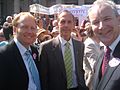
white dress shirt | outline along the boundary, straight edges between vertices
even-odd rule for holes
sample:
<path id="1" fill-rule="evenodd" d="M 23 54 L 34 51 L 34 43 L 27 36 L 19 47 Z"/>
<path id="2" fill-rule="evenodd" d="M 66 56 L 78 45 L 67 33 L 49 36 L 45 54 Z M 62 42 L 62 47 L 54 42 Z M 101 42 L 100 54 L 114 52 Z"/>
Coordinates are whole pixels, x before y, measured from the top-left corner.
<path id="1" fill-rule="evenodd" d="M 119 42 L 120 40 L 120 34 L 117 38 L 109 47 L 112 51 L 111 55 L 112 57 L 113 52 L 115 49 L 115 48 Z"/>
<path id="2" fill-rule="evenodd" d="M 72 40 L 71 38 L 68 42 L 70 43 L 70 47 L 72 54 L 72 60 L 73 68 L 72 72 L 73 76 L 73 84 L 71 88 L 77 87 L 78 86 L 76 77 L 76 73 L 74 72 L 76 72 L 75 68 L 75 64 L 74 51 Z M 58 36 L 61 44 L 61 47 L 63 56 L 64 56 L 65 46 L 65 45 L 67 41 L 65 40 L 61 37 L 59 36 L 61 35 Z"/>
<path id="3" fill-rule="evenodd" d="M 14 40 L 19 50 L 22 57 L 27 70 L 29 79 L 28 90 L 36 90 L 36 86 L 33 81 L 30 71 L 28 66 L 28 62 L 27 62 L 25 53 L 27 50 L 15 37 Z M 32 50 L 30 48 L 29 46 L 29 50 Z"/>

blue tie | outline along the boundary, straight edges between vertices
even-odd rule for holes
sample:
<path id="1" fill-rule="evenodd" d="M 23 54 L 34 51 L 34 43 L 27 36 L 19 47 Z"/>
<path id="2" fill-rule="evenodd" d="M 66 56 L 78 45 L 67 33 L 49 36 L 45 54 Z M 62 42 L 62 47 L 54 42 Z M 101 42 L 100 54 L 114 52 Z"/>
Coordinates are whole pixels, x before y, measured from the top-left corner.
<path id="1" fill-rule="evenodd" d="M 31 55 L 29 50 L 28 50 L 25 52 L 26 58 L 27 56 L 26 61 L 27 59 L 29 69 L 32 76 L 34 82 L 37 88 L 37 90 L 41 90 L 40 85 L 39 74 L 33 59 Z"/>

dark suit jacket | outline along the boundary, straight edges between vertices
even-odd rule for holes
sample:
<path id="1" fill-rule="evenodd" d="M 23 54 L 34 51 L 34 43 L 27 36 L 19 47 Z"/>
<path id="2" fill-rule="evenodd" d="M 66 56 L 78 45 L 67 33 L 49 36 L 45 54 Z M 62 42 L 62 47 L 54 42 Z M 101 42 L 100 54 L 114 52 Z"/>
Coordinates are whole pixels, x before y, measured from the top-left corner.
<path id="1" fill-rule="evenodd" d="M 40 61 L 40 71 L 41 81 L 42 89 L 45 90 L 67 90 L 67 87 L 66 76 L 64 62 L 61 48 L 59 38 L 57 37 L 53 39 L 42 44 L 40 50 L 41 48 Z M 75 59 L 75 63 L 76 73 L 78 85 L 80 90 L 84 90 L 86 87 L 84 79 L 84 72 L 82 66 L 83 68 L 83 58 L 84 48 L 84 44 L 80 42 L 73 39 L 72 38 L 73 43 Z"/>
<path id="2" fill-rule="evenodd" d="M 94 85 L 94 90 L 120 90 L 120 63 L 116 66 L 113 67 L 109 66 L 109 65 L 108 63 L 108 67 L 104 75 L 105 76 L 101 78 L 101 72 L 102 58 L 100 60 L 99 58 L 98 64 L 97 62 L 95 73 L 93 85 Z M 119 58 L 120 60 L 120 41 L 115 48 L 114 53 L 113 51 L 113 55 L 115 58 Z M 103 55 L 101 56 L 103 57 Z"/>
<path id="3" fill-rule="evenodd" d="M 0 90 L 28 90 L 28 84 L 29 80 L 27 70 L 24 63 L 21 55 L 18 48 L 15 43 L 14 41 L 10 42 L 7 46 L 1 47 L 0 48 Z M 31 46 L 32 52 L 32 53 L 36 53 L 37 57 L 38 56 L 38 52 L 36 48 L 35 50 L 35 48 Z M 38 61 L 37 59 L 39 58 L 36 58 L 35 60 L 36 64 Z"/>

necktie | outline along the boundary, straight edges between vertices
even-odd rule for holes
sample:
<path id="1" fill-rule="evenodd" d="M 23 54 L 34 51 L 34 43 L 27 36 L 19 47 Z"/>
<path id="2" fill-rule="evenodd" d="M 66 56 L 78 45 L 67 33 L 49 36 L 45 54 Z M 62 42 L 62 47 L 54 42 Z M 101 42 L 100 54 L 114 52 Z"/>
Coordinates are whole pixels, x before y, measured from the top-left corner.
<path id="1" fill-rule="evenodd" d="M 69 89 L 72 85 L 73 78 L 72 75 L 72 67 L 73 69 L 72 60 L 72 55 L 70 47 L 70 43 L 68 41 L 65 45 L 64 58 L 64 62 L 66 71 L 67 83 L 67 88 Z"/>
<path id="2" fill-rule="evenodd" d="M 38 72 L 36 66 L 32 57 L 29 50 L 28 49 L 25 53 L 27 62 L 28 62 L 28 66 L 31 74 L 34 82 L 37 88 L 37 90 L 41 90 L 40 87 L 39 73 Z"/>
<path id="3" fill-rule="evenodd" d="M 106 49 L 106 51 L 103 59 L 102 68 L 102 76 L 103 76 L 107 67 L 108 61 L 109 63 L 111 50 L 108 46 Z"/>

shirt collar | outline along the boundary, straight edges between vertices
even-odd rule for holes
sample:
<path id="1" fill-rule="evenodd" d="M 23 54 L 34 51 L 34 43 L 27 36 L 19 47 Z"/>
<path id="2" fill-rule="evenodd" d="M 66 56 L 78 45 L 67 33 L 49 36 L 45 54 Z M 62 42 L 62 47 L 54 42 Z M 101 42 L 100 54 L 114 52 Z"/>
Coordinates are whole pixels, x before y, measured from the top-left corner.
<path id="1" fill-rule="evenodd" d="M 120 34 L 117 38 L 109 47 L 112 51 L 112 53 L 119 42 L 120 40 Z"/>
<path id="2" fill-rule="evenodd" d="M 66 43 L 67 42 L 71 43 L 69 44 L 72 45 L 72 41 L 71 37 L 69 41 L 67 41 L 59 35 L 60 36 L 58 36 L 61 44 L 63 47 Z"/>
<path id="3" fill-rule="evenodd" d="M 14 40 L 22 56 L 23 54 L 24 56 L 24 53 L 28 50 L 16 39 L 18 38 L 14 38 Z M 31 52 L 30 46 L 29 49 Z"/>

